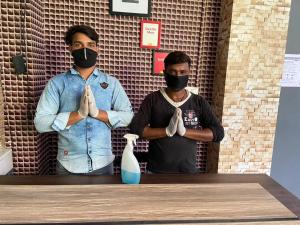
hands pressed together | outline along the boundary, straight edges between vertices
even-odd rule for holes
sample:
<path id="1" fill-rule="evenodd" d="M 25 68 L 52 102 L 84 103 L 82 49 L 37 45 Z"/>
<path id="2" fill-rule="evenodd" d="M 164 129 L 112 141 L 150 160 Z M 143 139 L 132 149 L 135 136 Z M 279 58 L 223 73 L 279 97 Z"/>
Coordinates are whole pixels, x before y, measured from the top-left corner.
<path id="1" fill-rule="evenodd" d="M 98 108 L 97 108 L 95 99 L 92 91 L 90 86 L 86 85 L 82 94 L 80 101 L 80 105 L 78 110 L 78 114 L 83 118 L 86 118 L 88 115 L 94 118 L 98 116 L 99 112 Z M 186 132 L 186 129 L 183 122 L 182 116 L 182 112 L 180 108 L 176 108 L 168 126 L 166 128 L 166 132 L 167 136 L 172 137 L 176 133 L 181 136 L 184 136 Z"/>
<path id="2" fill-rule="evenodd" d="M 85 87 L 83 93 L 80 100 L 80 105 L 78 110 L 78 114 L 83 118 L 85 118 L 89 115 L 94 118 L 96 118 L 98 115 L 99 111 L 97 107 L 96 106 L 96 102 L 92 91 L 89 85 L 88 85 L 86 86 Z"/>
<path id="3" fill-rule="evenodd" d="M 183 122 L 182 116 L 182 112 L 180 108 L 176 108 L 174 113 L 170 121 L 168 126 L 166 128 L 166 132 L 167 136 L 172 137 L 177 132 L 180 136 L 184 136 L 186 132 L 186 129 Z"/>

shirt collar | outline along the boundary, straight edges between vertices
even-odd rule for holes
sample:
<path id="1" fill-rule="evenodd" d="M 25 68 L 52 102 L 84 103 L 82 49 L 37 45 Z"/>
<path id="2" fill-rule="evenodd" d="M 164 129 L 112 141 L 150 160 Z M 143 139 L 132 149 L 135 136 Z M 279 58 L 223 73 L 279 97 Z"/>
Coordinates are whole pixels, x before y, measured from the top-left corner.
<path id="1" fill-rule="evenodd" d="M 74 68 L 76 67 L 73 67 L 70 69 L 70 73 L 73 75 L 80 75 L 79 72 Z M 93 75 L 98 76 L 102 73 L 100 71 L 96 66 L 92 74 Z"/>

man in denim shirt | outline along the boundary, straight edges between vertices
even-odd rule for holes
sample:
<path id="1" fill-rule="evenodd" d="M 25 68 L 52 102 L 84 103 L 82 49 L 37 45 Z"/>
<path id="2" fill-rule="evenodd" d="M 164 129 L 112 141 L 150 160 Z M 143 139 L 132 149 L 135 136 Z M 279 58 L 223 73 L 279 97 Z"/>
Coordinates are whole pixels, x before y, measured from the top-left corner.
<path id="1" fill-rule="evenodd" d="M 111 139 L 111 128 L 126 127 L 130 122 L 133 116 L 132 107 L 126 93 L 117 79 L 102 72 L 95 66 L 99 50 L 97 45 L 99 36 L 91 27 L 83 25 L 75 25 L 68 30 L 65 37 L 65 41 L 69 48 L 74 60 L 74 67 L 62 74 L 57 75 L 50 80 L 46 86 L 41 96 L 38 104 L 34 121 L 36 128 L 39 132 L 46 132 L 57 131 L 59 136 L 58 145 L 57 168 L 56 170 L 58 175 L 71 174 L 113 174 L 113 165 L 114 155 L 112 154 Z"/>

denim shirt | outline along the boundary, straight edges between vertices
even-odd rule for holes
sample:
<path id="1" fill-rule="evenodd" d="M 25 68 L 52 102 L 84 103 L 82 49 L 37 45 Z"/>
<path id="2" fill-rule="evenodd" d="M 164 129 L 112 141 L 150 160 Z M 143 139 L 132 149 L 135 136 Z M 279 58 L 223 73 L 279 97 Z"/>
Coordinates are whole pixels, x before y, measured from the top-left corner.
<path id="1" fill-rule="evenodd" d="M 124 127 L 130 123 L 133 116 L 132 106 L 123 88 L 117 79 L 102 72 L 98 69 L 94 70 L 87 80 L 84 80 L 76 70 L 72 68 L 70 71 L 56 76 L 51 79 L 46 86 L 40 98 L 35 115 L 34 121 L 37 131 L 41 133 L 54 131 L 58 131 L 58 151 L 57 160 L 69 171 L 73 173 L 87 173 L 106 166 L 114 161 L 114 155 L 112 154 L 111 135 L 111 128 Z M 90 85 L 96 101 L 97 108 L 106 111 L 108 115 L 109 124 L 93 118 L 89 116 L 72 125 L 67 127 L 67 123 L 71 112 L 78 111 L 80 103 L 80 99 L 86 85 Z"/>

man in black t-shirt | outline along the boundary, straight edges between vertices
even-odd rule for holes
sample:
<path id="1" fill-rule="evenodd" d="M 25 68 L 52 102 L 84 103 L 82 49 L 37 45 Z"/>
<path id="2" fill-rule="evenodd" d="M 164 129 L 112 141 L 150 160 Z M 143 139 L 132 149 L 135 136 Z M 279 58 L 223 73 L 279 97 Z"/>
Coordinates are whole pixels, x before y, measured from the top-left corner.
<path id="1" fill-rule="evenodd" d="M 185 89 L 187 85 L 191 62 L 190 57 L 183 52 L 177 51 L 168 54 L 164 61 L 165 66 L 164 75 L 167 87 L 147 95 L 142 103 L 138 112 L 134 117 L 131 123 L 130 128 L 131 132 L 136 134 L 145 139 L 149 140 L 148 159 L 147 170 L 153 173 L 195 173 L 199 170 L 196 167 L 196 161 L 197 141 L 204 142 L 220 142 L 224 136 L 224 130 L 218 120 L 212 112 L 211 108 L 207 102 L 203 97 L 191 93 Z"/>

